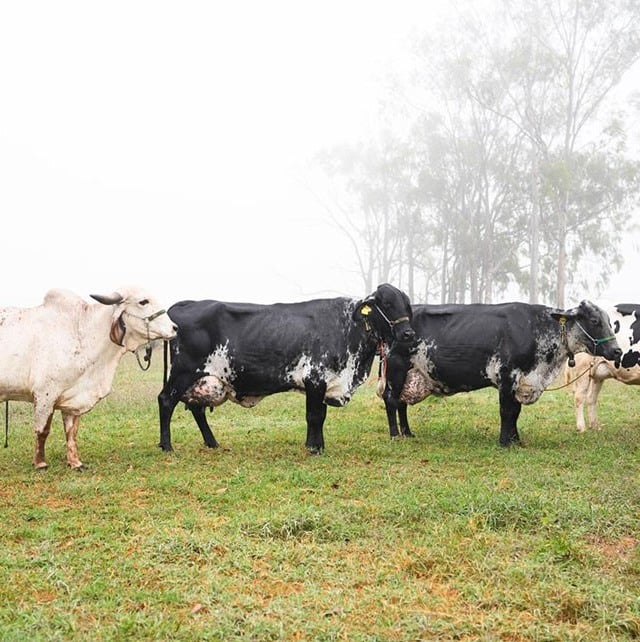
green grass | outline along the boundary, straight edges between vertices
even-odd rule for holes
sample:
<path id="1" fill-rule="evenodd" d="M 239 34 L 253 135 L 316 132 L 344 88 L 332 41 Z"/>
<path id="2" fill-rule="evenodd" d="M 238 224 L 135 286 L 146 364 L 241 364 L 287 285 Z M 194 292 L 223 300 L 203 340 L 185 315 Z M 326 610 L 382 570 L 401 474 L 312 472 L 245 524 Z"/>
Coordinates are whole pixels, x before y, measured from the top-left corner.
<path id="1" fill-rule="evenodd" d="M 525 448 L 499 449 L 497 392 L 490 390 L 427 401 L 409 410 L 416 439 L 391 441 L 373 383 L 363 386 L 345 409 L 329 408 L 325 429 L 327 452 L 318 458 L 306 455 L 303 395 L 275 395 L 250 410 L 226 403 L 208 418 L 222 448 L 207 450 L 191 417 L 179 406 L 173 418 L 174 454 L 159 451 L 156 396 L 160 388 L 160 363 L 144 374 L 128 359 L 118 372 L 113 393 L 80 422 L 79 452 L 87 468 L 83 474 L 66 468 L 61 422 L 57 416 L 47 449 L 48 471 L 41 473 L 32 470 L 31 406 L 12 403 L 9 448 L 0 450 L 2 529 L 0 552 L 0 640 L 54 640 L 630 640 L 640 637 L 640 492 L 638 469 L 640 395 L 637 389 L 607 381 L 600 398 L 603 432 L 576 433 L 571 399 L 567 391 L 547 392 L 536 405 L 524 408 L 519 422 Z"/>

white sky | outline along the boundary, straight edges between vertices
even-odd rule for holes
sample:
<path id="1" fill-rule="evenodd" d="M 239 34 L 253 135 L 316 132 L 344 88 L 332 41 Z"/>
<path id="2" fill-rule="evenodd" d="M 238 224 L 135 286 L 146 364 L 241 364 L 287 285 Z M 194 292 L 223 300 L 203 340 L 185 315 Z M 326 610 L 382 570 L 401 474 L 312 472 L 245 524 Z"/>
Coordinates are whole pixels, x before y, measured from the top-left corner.
<path id="1" fill-rule="evenodd" d="M 293 301 L 320 296 L 365 295 L 347 239 L 326 220 L 326 214 L 305 185 L 305 166 L 318 149 L 365 136 L 374 130 L 381 88 L 376 78 L 404 55 L 413 30 L 433 25 L 440 3 L 420 0 L 229 1 L 39 1 L 20 0 L 0 4 L 0 213 L 3 223 L 0 269 L 3 274 L 0 305 L 37 305 L 50 287 L 66 287 L 86 298 L 90 292 L 110 292 L 122 284 L 142 284 L 168 305 L 182 298 L 212 298 L 260 302 Z M 626 296 L 612 294 L 612 298 L 640 299 L 637 287 Z"/>

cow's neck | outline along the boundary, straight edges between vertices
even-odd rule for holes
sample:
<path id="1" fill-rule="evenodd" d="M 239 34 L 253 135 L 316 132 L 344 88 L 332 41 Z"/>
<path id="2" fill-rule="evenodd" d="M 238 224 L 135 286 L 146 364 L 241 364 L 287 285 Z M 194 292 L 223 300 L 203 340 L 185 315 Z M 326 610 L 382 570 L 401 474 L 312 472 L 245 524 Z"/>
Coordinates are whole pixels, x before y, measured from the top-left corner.
<path id="1" fill-rule="evenodd" d="M 86 332 L 80 332 L 83 341 L 82 352 L 85 356 L 87 370 L 93 367 L 99 368 L 102 376 L 106 379 L 113 376 L 121 359 L 126 352 L 125 348 L 114 343 L 109 336 L 111 326 L 113 311 L 111 307 L 97 304 L 89 306 L 86 318 Z"/>

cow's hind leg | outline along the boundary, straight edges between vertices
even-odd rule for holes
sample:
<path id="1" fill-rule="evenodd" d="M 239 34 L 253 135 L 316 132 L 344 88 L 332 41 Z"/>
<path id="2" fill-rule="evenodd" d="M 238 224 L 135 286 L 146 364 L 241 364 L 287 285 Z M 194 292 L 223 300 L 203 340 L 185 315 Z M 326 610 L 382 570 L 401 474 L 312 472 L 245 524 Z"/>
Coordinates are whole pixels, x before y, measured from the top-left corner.
<path id="1" fill-rule="evenodd" d="M 325 448 L 323 432 L 323 426 L 327 411 L 327 407 L 324 401 L 324 397 L 326 390 L 325 386 L 315 386 L 311 384 L 305 384 L 306 398 L 306 416 L 307 428 L 306 447 L 311 454 L 321 454 Z"/>
<path id="2" fill-rule="evenodd" d="M 35 411 L 35 450 L 33 463 L 36 469 L 43 470 L 47 468 L 47 465 L 45 455 L 45 444 L 50 431 L 53 414 L 52 410 L 48 415 L 43 412 Z"/>
<path id="3" fill-rule="evenodd" d="M 208 424 L 205 413 L 205 407 L 201 406 L 188 406 L 198 426 L 206 446 L 210 448 L 217 448 L 219 445 Z"/>
<path id="4" fill-rule="evenodd" d="M 517 422 L 521 409 L 521 403 L 515 397 L 510 387 L 502 386 L 499 391 L 500 416 L 501 420 L 500 439 L 500 445 L 506 447 L 520 443 L 520 438 L 517 428 Z"/>
<path id="5" fill-rule="evenodd" d="M 74 416 L 66 413 L 62 413 L 63 424 L 65 432 L 66 442 L 66 455 L 67 463 L 71 468 L 79 471 L 83 471 L 83 465 L 79 458 L 76 439 L 79 426 L 80 416 Z"/>

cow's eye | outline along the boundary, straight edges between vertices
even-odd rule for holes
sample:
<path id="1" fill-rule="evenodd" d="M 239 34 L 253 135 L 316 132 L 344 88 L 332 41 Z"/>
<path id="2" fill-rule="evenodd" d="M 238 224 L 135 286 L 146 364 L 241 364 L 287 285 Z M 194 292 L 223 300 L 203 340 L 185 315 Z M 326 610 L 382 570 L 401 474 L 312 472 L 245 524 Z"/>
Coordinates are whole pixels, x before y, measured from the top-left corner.
<path id="1" fill-rule="evenodd" d="M 139 301 L 139 305 L 141 306 L 145 306 L 148 305 L 149 301 L 148 299 L 143 299 Z"/>

